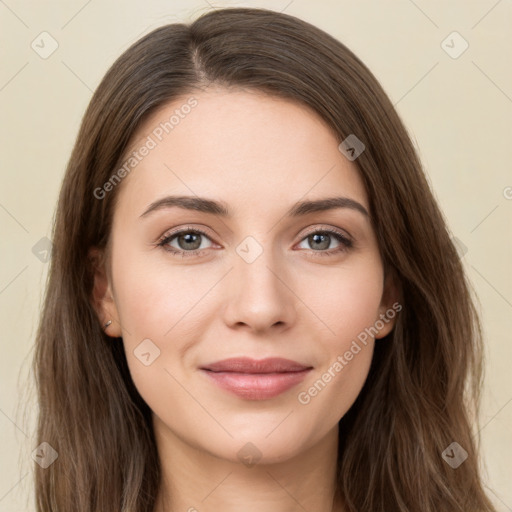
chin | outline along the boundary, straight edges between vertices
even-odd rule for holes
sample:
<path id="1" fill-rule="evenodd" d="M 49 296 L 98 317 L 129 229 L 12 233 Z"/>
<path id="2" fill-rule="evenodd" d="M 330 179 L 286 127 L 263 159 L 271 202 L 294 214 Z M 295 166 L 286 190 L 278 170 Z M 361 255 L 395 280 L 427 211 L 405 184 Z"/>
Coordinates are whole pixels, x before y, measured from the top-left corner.
<path id="1" fill-rule="evenodd" d="M 305 437 L 300 425 L 293 425 L 289 424 L 284 427 L 285 420 L 281 426 L 278 422 L 273 422 L 271 427 L 265 423 L 251 426 L 251 428 L 237 430 L 232 439 L 227 436 L 220 436 L 213 445 L 211 437 L 207 446 L 202 439 L 203 448 L 215 456 L 233 462 L 241 463 L 250 467 L 254 465 L 271 464 L 284 462 L 297 456 L 311 447 L 319 440 L 315 437 Z M 280 418 L 281 422 L 286 415 Z"/>

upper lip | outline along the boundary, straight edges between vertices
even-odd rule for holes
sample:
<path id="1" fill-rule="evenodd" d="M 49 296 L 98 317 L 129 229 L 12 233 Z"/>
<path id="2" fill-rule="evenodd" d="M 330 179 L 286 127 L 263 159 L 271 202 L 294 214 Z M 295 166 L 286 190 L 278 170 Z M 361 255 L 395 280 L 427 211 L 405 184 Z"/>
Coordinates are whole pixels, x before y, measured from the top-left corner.
<path id="1" fill-rule="evenodd" d="M 230 372 L 256 374 L 275 373 L 296 372 L 312 368 L 311 366 L 307 366 L 292 360 L 281 358 L 269 358 L 258 360 L 245 357 L 240 358 L 232 358 L 214 362 L 200 368 L 216 372 Z"/>

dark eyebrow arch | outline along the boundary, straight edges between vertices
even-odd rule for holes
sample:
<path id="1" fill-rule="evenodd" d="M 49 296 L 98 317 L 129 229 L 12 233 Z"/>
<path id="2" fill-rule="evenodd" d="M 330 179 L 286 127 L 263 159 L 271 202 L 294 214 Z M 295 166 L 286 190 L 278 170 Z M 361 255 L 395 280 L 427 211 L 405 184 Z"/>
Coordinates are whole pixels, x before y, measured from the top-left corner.
<path id="1" fill-rule="evenodd" d="M 231 213 L 225 203 L 195 196 L 169 196 L 153 201 L 140 217 L 142 218 L 155 211 L 167 208 L 175 207 L 207 213 L 227 218 L 231 217 Z M 358 202 L 348 197 L 333 197 L 324 199 L 301 201 L 292 206 L 284 216 L 297 217 L 311 213 L 341 208 L 348 208 L 359 212 L 369 219 L 370 216 L 366 208 Z"/>

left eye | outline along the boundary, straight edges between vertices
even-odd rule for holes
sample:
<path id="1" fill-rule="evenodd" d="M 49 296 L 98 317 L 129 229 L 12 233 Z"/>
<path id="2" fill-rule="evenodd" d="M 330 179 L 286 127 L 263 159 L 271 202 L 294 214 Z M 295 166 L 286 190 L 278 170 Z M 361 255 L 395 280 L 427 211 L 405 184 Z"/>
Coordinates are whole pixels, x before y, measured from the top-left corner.
<path id="1" fill-rule="evenodd" d="M 315 249 L 322 250 L 329 249 L 330 244 L 333 239 L 334 238 L 342 248 L 350 247 L 351 243 L 346 237 L 337 232 L 329 231 L 317 231 L 310 234 L 302 240 L 310 244 Z M 334 248 L 334 250 L 338 250 L 339 246 Z M 314 247 L 316 244 L 316 248 Z"/>

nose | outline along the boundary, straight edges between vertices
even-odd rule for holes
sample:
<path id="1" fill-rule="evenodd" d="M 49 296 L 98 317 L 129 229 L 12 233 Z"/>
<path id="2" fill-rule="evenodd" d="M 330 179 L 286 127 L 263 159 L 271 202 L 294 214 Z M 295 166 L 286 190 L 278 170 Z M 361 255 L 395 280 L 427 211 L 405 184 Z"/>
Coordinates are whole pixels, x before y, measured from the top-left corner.
<path id="1" fill-rule="evenodd" d="M 230 327 L 239 329 L 243 328 L 259 334 L 267 332 L 271 329 L 285 330 L 293 324 L 296 316 L 296 305 L 297 299 L 292 290 L 291 277 L 282 264 L 277 264 L 270 251 L 265 251 L 254 261 L 250 263 L 235 255 L 234 269 L 229 273 L 227 285 L 229 289 L 228 294 L 229 298 L 224 310 L 225 323 Z"/>

